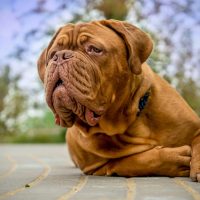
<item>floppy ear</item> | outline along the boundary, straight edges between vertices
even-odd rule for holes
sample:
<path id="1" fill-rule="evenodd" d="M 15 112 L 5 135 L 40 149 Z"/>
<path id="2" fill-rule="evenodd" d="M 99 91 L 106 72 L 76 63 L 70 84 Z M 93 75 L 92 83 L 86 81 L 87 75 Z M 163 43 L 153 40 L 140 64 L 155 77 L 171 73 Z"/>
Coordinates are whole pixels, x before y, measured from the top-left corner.
<path id="1" fill-rule="evenodd" d="M 39 76 L 43 83 L 44 81 L 44 76 L 47 63 L 47 54 L 49 49 L 50 49 L 54 42 L 56 38 L 60 31 L 61 31 L 62 27 L 54 34 L 54 35 L 47 48 L 44 49 L 37 62 L 37 64 Z"/>
<path id="2" fill-rule="evenodd" d="M 37 64 L 39 76 L 42 81 L 43 83 L 44 81 L 44 77 L 46 65 L 46 56 L 47 48 L 45 48 L 39 58 L 37 62 Z"/>
<path id="3" fill-rule="evenodd" d="M 141 68 L 141 64 L 145 62 L 149 56 L 152 50 L 153 46 L 152 40 L 150 38 L 147 34 L 135 26 L 132 25 L 126 22 L 124 22 L 116 20 L 101 20 L 100 23 L 116 32 L 124 41 L 128 51 L 128 63 L 132 72 L 135 74 L 140 74 L 142 70 Z"/>

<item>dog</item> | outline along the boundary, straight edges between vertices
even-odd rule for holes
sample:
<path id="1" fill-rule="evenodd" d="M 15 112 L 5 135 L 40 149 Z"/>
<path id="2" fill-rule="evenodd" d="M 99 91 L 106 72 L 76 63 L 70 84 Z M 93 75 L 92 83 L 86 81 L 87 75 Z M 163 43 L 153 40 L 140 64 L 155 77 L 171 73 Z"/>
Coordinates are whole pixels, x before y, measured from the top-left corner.
<path id="1" fill-rule="evenodd" d="M 46 101 L 55 116 L 56 124 L 67 127 L 66 139 L 71 157 L 74 162 L 85 174 L 94 175 L 112 175 L 128 177 L 139 176 L 190 176 L 192 180 L 200 182 L 200 119 L 178 93 L 163 79 L 153 72 L 146 62 L 153 48 L 152 40 L 147 34 L 138 28 L 126 22 L 114 20 L 102 20 L 85 23 L 68 24 L 60 28 L 56 33 L 46 49 L 42 53 L 38 61 L 38 70 L 40 78 L 44 84 Z"/>

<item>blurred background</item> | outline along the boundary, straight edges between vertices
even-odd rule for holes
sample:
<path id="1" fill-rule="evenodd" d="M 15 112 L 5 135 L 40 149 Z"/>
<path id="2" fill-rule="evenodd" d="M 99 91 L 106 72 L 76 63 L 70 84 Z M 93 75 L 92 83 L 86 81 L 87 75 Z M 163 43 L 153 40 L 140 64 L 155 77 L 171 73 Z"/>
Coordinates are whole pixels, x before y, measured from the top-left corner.
<path id="1" fill-rule="evenodd" d="M 59 127 L 54 125 L 54 118 L 44 101 L 44 95 L 42 85 L 37 73 L 37 69 L 36 62 L 42 50 L 46 47 L 55 31 L 66 23 L 104 19 L 111 19 L 125 20 L 139 27 L 150 34 L 154 41 L 154 50 L 148 61 L 152 68 L 171 83 L 185 99 L 196 112 L 200 115 L 200 12 L 200 0 L 170 0 L 166 1 L 160 0 L 29 0 L 0 0 L 0 142 L 24 143 L 26 142 L 33 143 L 44 142 L 49 143 L 64 142 L 65 129 Z"/>

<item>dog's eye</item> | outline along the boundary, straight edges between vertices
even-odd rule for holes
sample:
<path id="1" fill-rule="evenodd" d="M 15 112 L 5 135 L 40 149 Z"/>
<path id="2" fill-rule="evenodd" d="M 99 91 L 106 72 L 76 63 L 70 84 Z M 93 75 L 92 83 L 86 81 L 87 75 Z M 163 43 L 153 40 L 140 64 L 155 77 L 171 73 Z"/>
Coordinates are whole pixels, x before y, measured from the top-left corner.
<path id="1" fill-rule="evenodd" d="M 92 45 L 91 45 L 89 46 L 88 46 L 86 50 L 88 52 L 86 53 L 93 54 L 101 54 L 102 53 L 102 49 L 100 49 Z"/>

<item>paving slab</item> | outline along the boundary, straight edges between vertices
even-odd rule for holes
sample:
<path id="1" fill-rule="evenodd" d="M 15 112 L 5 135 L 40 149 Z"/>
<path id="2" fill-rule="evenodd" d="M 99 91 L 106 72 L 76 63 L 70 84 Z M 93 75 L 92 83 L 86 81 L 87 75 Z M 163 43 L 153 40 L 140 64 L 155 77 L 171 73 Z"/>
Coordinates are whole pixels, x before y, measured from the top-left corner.
<path id="1" fill-rule="evenodd" d="M 15 200 L 81 200 L 200 200 L 200 183 L 193 182 L 188 178 L 148 177 L 136 177 L 132 178 L 114 177 L 90 176 L 85 175 L 77 168 L 72 163 L 65 144 L 39 144 L 35 145 L 31 144 L 19 145 L 0 144 L 0 200 L 4 199 Z"/>

